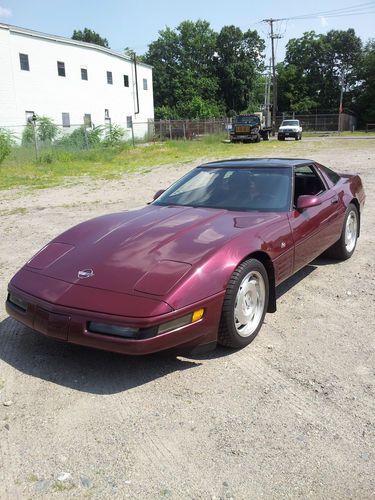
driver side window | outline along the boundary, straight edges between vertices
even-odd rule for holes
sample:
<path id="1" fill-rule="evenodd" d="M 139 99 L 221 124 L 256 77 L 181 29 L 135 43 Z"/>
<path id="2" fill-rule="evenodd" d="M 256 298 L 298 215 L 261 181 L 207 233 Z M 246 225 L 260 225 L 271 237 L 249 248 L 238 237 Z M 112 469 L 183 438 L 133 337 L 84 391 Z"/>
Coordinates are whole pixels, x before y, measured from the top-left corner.
<path id="1" fill-rule="evenodd" d="M 312 166 L 308 165 L 301 165 L 294 168 L 294 205 L 296 206 L 298 197 L 301 195 L 317 195 L 321 193 L 326 189 L 320 177 Z"/>

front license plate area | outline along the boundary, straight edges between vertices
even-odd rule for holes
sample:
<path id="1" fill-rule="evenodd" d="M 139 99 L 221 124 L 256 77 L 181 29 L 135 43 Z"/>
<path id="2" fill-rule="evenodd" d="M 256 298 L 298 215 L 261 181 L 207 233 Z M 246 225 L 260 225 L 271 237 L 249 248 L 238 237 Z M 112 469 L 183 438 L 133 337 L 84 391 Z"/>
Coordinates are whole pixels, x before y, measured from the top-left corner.
<path id="1" fill-rule="evenodd" d="M 37 308 L 35 313 L 33 326 L 35 330 L 46 335 L 63 340 L 67 340 L 68 336 L 68 332 L 70 317 L 63 315 L 50 312 L 40 308 Z"/>

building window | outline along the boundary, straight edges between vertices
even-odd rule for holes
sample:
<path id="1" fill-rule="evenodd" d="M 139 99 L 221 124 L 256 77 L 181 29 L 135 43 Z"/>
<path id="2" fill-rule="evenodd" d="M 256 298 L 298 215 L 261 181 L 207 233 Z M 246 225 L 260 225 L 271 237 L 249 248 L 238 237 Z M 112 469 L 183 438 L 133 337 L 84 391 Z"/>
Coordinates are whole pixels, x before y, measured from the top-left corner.
<path id="1" fill-rule="evenodd" d="M 87 127 L 92 127 L 91 116 L 91 114 L 84 114 L 84 125 Z"/>
<path id="2" fill-rule="evenodd" d="M 19 53 L 20 65 L 20 69 L 26 71 L 30 71 L 29 64 L 28 54 L 25 54 Z"/>
<path id="3" fill-rule="evenodd" d="M 109 117 L 109 109 L 105 109 L 105 119 L 108 119 Z"/>
<path id="4" fill-rule="evenodd" d="M 124 85 L 125 87 L 129 87 L 129 76 L 127 75 L 123 75 L 124 79 Z"/>
<path id="5" fill-rule="evenodd" d="M 65 69 L 65 63 L 60 61 L 57 61 L 57 63 L 58 75 L 64 77 L 66 76 Z"/>
<path id="6" fill-rule="evenodd" d="M 36 120 L 36 116 L 34 111 L 25 111 L 26 119 L 26 123 L 29 124 Z"/>
<path id="7" fill-rule="evenodd" d="M 132 116 L 127 116 L 126 118 L 127 124 L 127 128 L 132 128 Z"/>
<path id="8" fill-rule="evenodd" d="M 63 127 L 70 127 L 70 117 L 69 113 L 63 112 L 62 113 L 62 123 Z"/>
<path id="9" fill-rule="evenodd" d="M 112 85 L 113 84 L 113 80 L 112 73 L 111 71 L 107 71 L 107 83 Z"/>
<path id="10" fill-rule="evenodd" d="M 148 83 L 147 79 L 144 78 L 143 81 L 143 90 L 148 90 Z"/>
<path id="11" fill-rule="evenodd" d="M 86 80 L 87 82 L 88 78 L 88 73 L 87 68 L 83 67 L 81 67 L 81 78 L 82 80 Z"/>

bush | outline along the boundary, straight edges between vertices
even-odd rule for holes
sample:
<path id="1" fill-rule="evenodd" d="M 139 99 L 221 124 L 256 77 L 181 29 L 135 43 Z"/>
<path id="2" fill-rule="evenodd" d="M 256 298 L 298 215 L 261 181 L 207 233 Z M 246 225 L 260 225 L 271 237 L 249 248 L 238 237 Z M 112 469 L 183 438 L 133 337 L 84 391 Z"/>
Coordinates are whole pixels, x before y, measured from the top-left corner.
<path id="1" fill-rule="evenodd" d="M 64 136 L 54 143 L 55 145 L 62 148 L 73 149 L 84 149 L 90 147 L 97 147 L 101 142 L 101 138 L 103 131 L 103 127 L 99 126 L 88 129 L 87 128 L 85 133 L 85 127 L 81 126 L 68 135 L 68 134 Z"/>
<path id="2" fill-rule="evenodd" d="M 120 143 L 124 140 L 124 137 L 126 132 L 123 128 L 118 125 L 113 124 L 107 131 L 106 136 L 103 142 L 104 146 L 111 146 L 116 145 Z"/>
<path id="3" fill-rule="evenodd" d="M 14 145 L 14 140 L 10 132 L 4 129 L 0 129 L 0 165 L 6 157 L 10 154 L 12 150 L 12 146 Z"/>
<path id="4" fill-rule="evenodd" d="M 57 125 L 49 118 L 45 116 L 37 116 L 36 122 L 37 138 L 39 142 L 46 144 L 51 144 L 57 137 L 59 133 L 59 129 Z M 34 134 L 33 125 L 29 122 L 24 129 L 22 135 L 22 145 L 29 145 L 34 143 Z"/>
<path id="5" fill-rule="evenodd" d="M 49 118 L 45 116 L 37 116 L 37 128 L 38 140 L 43 143 L 51 143 L 57 136 L 59 132 L 58 126 Z"/>

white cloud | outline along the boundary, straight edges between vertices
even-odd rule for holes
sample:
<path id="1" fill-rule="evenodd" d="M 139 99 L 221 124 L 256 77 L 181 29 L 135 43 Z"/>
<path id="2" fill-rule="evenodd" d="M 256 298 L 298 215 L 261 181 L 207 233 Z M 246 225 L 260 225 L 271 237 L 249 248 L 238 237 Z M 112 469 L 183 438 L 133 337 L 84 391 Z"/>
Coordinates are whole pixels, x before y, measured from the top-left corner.
<path id="1" fill-rule="evenodd" d="M 320 21 L 322 27 L 326 27 L 328 24 L 327 18 L 323 16 L 321 16 L 319 17 Z"/>
<path id="2" fill-rule="evenodd" d="M 0 6 L 0 17 L 2 17 L 7 18 L 12 16 L 12 11 L 10 9 Z"/>

